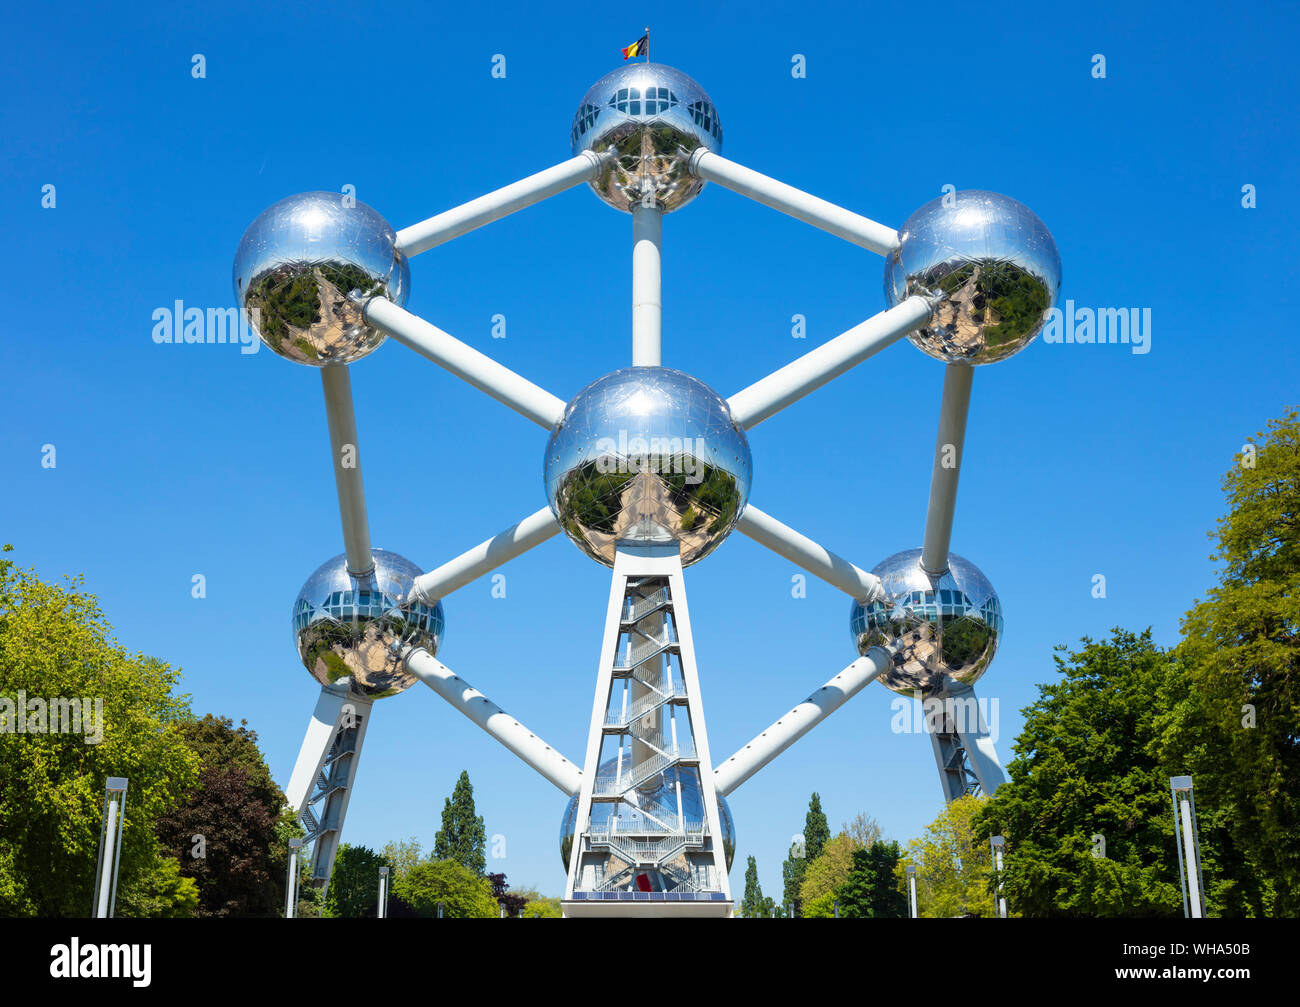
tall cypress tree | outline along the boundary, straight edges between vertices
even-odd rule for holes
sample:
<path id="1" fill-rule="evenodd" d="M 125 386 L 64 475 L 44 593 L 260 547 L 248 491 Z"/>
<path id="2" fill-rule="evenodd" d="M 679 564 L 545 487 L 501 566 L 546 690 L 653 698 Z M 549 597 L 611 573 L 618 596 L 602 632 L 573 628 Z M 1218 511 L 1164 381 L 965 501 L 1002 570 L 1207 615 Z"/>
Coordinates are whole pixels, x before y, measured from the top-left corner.
<path id="1" fill-rule="evenodd" d="M 804 824 L 802 850 L 799 843 L 793 845 L 782 867 L 783 881 L 783 899 L 791 916 L 797 918 L 802 915 L 802 900 L 800 894 L 808 863 L 820 856 L 830 838 L 829 822 L 822 809 L 820 795 L 814 792 L 811 796 Z"/>
<path id="2" fill-rule="evenodd" d="M 823 811 L 819 794 L 815 791 L 811 796 L 804 829 L 806 860 L 811 861 L 817 859 L 822 853 L 831 835 L 827 818 Z"/>
<path id="3" fill-rule="evenodd" d="M 486 837 L 483 817 L 476 816 L 472 786 L 467 771 L 462 771 L 450 798 L 445 799 L 442 814 L 442 828 L 436 833 L 433 852 L 433 860 L 451 860 L 482 876 L 486 869 L 485 851 Z"/>

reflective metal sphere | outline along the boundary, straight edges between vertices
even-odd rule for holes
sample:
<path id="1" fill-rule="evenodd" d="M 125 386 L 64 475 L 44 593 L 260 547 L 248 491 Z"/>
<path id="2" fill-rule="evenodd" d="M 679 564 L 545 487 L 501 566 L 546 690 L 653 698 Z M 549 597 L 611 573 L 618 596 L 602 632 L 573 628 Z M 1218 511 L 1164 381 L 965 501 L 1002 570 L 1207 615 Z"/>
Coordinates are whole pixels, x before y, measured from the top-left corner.
<path id="1" fill-rule="evenodd" d="M 575 155 L 584 150 L 609 155 L 599 176 L 589 184 L 601 199 L 618 210 L 629 211 L 632 205 L 651 197 L 665 213 L 685 205 L 697 195 L 704 183 L 690 174 L 689 161 L 694 150 L 702 146 L 720 153 L 722 145 L 722 130 L 715 107 L 703 89 L 686 74 L 662 64 L 638 62 L 623 65 L 599 80 L 584 97 L 574 117 L 571 133 L 571 150 Z"/>
<path id="2" fill-rule="evenodd" d="M 885 295 L 892 307 L 914 294 L 945 295 L 927 325 L 908 334 L 910 341 L 927 354 L 943 361 L 985 364 L 1007 359 L 1029 344 L 1039 332 L 1057 296 L 1062 275 L 1059 254 L 1049 230 L 1033 212 L 1014 199 L 988 191 L 966 190 L 933 200 L 912 214 L 900 231 L 900 247 L 887 258 L 884 279 Z"/>
<path id="3" fill-rule="evenodd" d="M 246 230 L 234 258 L 233 277 L 238 304 L 261 341 L 285 359 L 315 366 L 352 362 L 373 351 L 385 335 L 362 319 L 365 298 L 380 295 L 402 306 L 410 291 L 408 259 L 395 249 L 395 232 L 379 214 L 359 201 L 346 207 L 341 193 L 309 192 L 282 199 L 264 211 Z"/>
<path id="4" fill-rule="evenodd" d="M 893 691 L 908 695 L 918 690 L 924 697 L 943 691 L 949 679 L 972 686 L 987 669 L 996 652 L 1004 626 L 1000 602 L 991 584 L 971 562 L 954 553 L 949 553 L 949 570 L 938 578 L 928 574 L 920 567 L 920 548 L 894 554 L 875 567 L 872 573 L 880 578 L 888 600 L 863 605 L 855 600 L 850 613 L 851 632 L 859 654 L 865 655 L 872 646 L 895 648 L 894 665 L 879 680 Z"/>
<path id="5" fill-rule="evenodd" d="M 317 569 L 304 585 L 293 607 L 292 624 L 298 653 L 305 667 L 320 684 L 347 689 L 362 697 L 374 699 L 402 692 L 416 680 L 406 669 L 399 653 L 404 646 L 421 647 L 436 655 L 443 637 L 445 624 L 442 604 L 405 603 L 413 581 L 421 572 L 417 566 L 394 552 L 373 548 L 374 572 L 360 579 L 348 572 L 345 555 L 336 556 Z"/>
<path id="6" fill-rule="evenodd" d="M 570 538 L 592 558 L 612 567 L 618 542 L 678 542 L 683 566 L 698 561 L 719 545 L 733 529 L 747 501 L 751 483 L 751 455 L 746 435 L 732 420 L 726 401 L 698 379 L 677 370 L 659 367 L 633 367 L 616 371 L 590 384 L 573 398 L 551 435 L 545 455 L 544 474 L 549 506 Z"/>
<path id="7" fill-rule="evenodd" d="M 637 803 L 635 807 L 626 801 L 612 802 L 592 802 L 593 831 L 608 831 L 612 824 L 616 831 L 631 835 L 654 836 L 664 834 L 664 826 L 677 827 L 676 783 L 679 772 L 682 786 L 682 815 L 689 829 L 704 820 L 704 802 L 697 772 L 671 768 L 656 778 L 650 787 L 635 789 L 632 794 Z M 559 840 L 563 867 L 568 872 L 570 855 L 577 827 L 578 794 L 569 799 L 561 823 Z M 734 859 L 736 844 L 734 820 L 725 798 L 718 794 L 718 807 L 726 867 L 729 872 Z M 615 776 L 617 760 L 611 759 L 600 766 L 598 778 Z"/>

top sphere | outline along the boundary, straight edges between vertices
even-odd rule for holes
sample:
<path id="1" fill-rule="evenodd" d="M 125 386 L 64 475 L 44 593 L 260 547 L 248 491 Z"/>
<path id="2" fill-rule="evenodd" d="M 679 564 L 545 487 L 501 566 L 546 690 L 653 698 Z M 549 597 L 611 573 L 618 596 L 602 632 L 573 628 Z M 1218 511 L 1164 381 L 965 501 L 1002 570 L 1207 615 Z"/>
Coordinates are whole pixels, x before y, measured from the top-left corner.
<path id="1" fill-rule="evenodd" d="M 721 152 L 723 131 L 716 110 L 706 92 L 688 75 L 663 64 L 636 62 L 619 67 L 595 83 L 580 103 L 571 128 L 571 152 L 576 155 L 585 149 L 607 157 L 598 176 L 589 184 L 601 199 L 618 210 L 630 212 L 632 205 L 650 199 L 666 213 L 685 205 L 699 193 L 704 183 L 691 174 L 688 161 L 699 146 Z"/>
<path id="2" fill-rule="evenodd" d="M 984 190 L 965 190 L 935 199 L 912 214 L 899 232 L 900 246 L 887 259 L 884 277 L 885 296 L 892 307 L 912 295 L 943 296 L 926 325 L 908 334 L 913 344 L 935 359 L 979 365 L 1006 359 L 1027 346 L 1036 337 L 1057 297 L 1061 280 L 1061 264 L 1055 242 L 1041 219 L 1019 201 Z"/>
<path id="3" fill-rule="evenodd" d="M 238 304 L 261 341 L 279 355 L 295 362 L 315 366 L 350 363 L 370 353 L 384 340 L 384 333 L 365 322 L 361 314 L 366 298 L 380 295 L 402 306 L 409 293 L 409 267 L 406 257 L 396 250 L 394 229 L 374 210 L 344 194 L 318 191 L 294 195 L 271 205 L 250 224 L 237 248 L 232 275 Z"/>
<path id="4" fill-rule="evenodd" d="M 985 673 L 995 654 L 1003 632 L 1003 617 L 1000 601 L 989 581 L 973 563 L 954 553 L 948 554 L 949 569 L 939 576 L 928 574 L 920 565 L 921 549 L 910 549 L 889 557 L 872 569 L 886 591 L 886 599 L 866 605 L 853 601 L 850 616 L 851 630 L 858 652 L 864 656 L 874 645 L 893 649 L 895 663 L 879 678 L 886 687 L 905 696 L 919 691 L 924 698 L 944 691 L 952 682 L 972 685 Z"/>
<path id="5" fill-rule="evenodd" d="M 751 483 L 752 460 L 747 438 L 732 419 L 726 400 L 698 379 L 677 370 L 660 367 L 630 367 L 613 372 L 587 386 L 572 399 L 552 433 L 546 450 L 544 472 L 549 505 L 567 534 L 589 556 L 612 567 L 619 542 L 677 543 L 684 567 L 705 557 L 731 533 L 746 503 Z"/>
<path id="6" fill-rule="evenodd" d="M 294 605 L 291 619 L 298 653 L 305 667 L 321 685 L 348 689 L 351 693 L 371 700 L 401 693 L 416 680 L 406 668 L 400 652 L 406 646 L 423 648 L 436 655 L 444 634 L 445 622 L 442 603 L 408 602 L 413 580 L 422 573 L 417 566 L 400 555 L 383 549 L 372 549 L 374 570 L 361 578 L 348 571 L 345 554 L 336 556 L 324 563 L 307 579 Z"/>

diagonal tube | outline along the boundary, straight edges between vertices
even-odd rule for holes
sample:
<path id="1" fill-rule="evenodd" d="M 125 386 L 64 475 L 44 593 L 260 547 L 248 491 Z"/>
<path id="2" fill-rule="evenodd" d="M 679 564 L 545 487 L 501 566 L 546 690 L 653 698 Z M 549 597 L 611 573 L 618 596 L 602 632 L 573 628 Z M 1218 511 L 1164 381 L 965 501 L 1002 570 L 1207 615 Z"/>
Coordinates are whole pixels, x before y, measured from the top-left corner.
<path id="1" fill-rule="evenodd" d="M 893 229 L 727 159 L 705 148 L 698 148 L 692 156 L 690 167 L 692 174 L 701 179 L 714 182 L 750 199 L 881 255 L 888 255 L 899 247 L 899 234 Z"/>
<path id="2" fill-rule="evenodd" d="M 951 363 L 946 366 L 921 561 L 921 568 L 931 575 L 942 575 L 948 568 L 948 559 L 973 377 L 973 365 L 962 363 Z"/>
<path id="3" fill-rule="evenodd" d="M 913 295 L 894 307 L 880 313 L 803 355 L 780 369 L 731 396 L 728 400 L 733 420 L 744 429 L 749 429 L 888 346 L 930 318 L 932 309 L 930 301 L 919 295 Z"/>
<path id="4" fill-rule="evenodd" d="M 349 369 L 346 365 L 331 365 L 320 368 L 333 460 L 333 464 L 348 571 L 355 576 L 365 575 L 374 569 L 359 451 Z"/>
<path id="5" fill-rule="evenodd" d="M 581 786 L 581 772 L 578 767 L 440 662 L 422 648 L 408 651 L 404 656 L 407 669 L 485 731 L 568 796 L 578 793 Z"/>
<path id="6" fill-rule="evenodd" d="M 382 297 L 372 297 L 365 305 L 364 320 L 546 429 L 551 429 L 562 416 L 565 406 L 562 400 L 452 336 Z"/>
<path id="7" fill-rule="evenodd" d="M 430 604 L 556 535 L 561 528 L 550 509 L 546 507 L 439 567 L 416 578 L 411 591 L 412 598 Z"/>
<path id="8" fill-rule="evenodd" d="M 883 596 L 884 592 L 879 578 L 832 552 L 757 508 L 751 502 L 743 511 L 737 526 L 738 530 L 753 540 L 832 585 L 857 600 L 867 604 Z"/>
<path id="9" fill-rule="evenodd" d="M 855 661 L 715 769 L 714 780 L 718 793 L 728 796 L 887 669 L 892 661 L 889 651 L 875 646 L 864 656 Z"/>
<path id="10" fill-rule="evenodd" d="M 407 256 L 414 256 L 579 184 L 594 178 L 601 162 L 600 155 L 585 151 L 566 161 L 398 231 L 396 237 L 396 249 Z"/>

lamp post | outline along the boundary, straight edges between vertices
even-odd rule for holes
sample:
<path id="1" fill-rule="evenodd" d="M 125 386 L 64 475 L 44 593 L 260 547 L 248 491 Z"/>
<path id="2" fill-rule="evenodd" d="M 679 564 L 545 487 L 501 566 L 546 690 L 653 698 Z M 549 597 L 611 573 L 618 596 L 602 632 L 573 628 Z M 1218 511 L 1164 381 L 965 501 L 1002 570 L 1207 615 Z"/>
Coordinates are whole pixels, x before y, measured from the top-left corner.
<path id="1" fill-rule="evenodd" d="M 906 869 L 906 874 L 908 883 L 909 893 L 910 918 L 918 918 L 916 874 L 916 867 L 910 864 Z"/>
<path id="2" fill-rule="evenodd" d="M 1170 778 L 1175 834 L 1183 900 L 1184 916 L 1188 918 L 1204 918 L 1201 889 L 1201 866 L 1199 846 L 1199 832 L 1196 817 L 1193 792 L 1193 781 L 1191 776 L 1178 776 Z"/>
<path id="3" fill-rule="evenodd" d="M 377 918 L 387 918 L 387 896 L 389 873 L 389 867 L 382 865 L 379 869 L 378 902 L 377 909 Z"/>
<path id="4" fill-rule="evenodd" d="M 303 842 L 301 838 L 290 838 L 288 842 L 289 858 L 286 897 L 285 918 L 295 918 L 297 903 L 297 871 L 299 855 Z"/>
<path id="5" fill-rule="evenodd" d="M 995 869 L 997 876 L 997 913 L 1000 918 L 1007 918 L 1007 904 L 1002 892 L 1002 882 L 1001 877 L 1003 869 L 1003 856 L 1006 844 L 1005 838 L 1001 835 L 995 835 L 990 838 Z"/>
<path id="6" fill-rule="evenodd" d="M 110 918 L 114 916 L 124 818 L 125 795 L 128 788 L 128 778 L 108 777 L 106 781 L 104 807 L 96 874 L 96 882 L 91 914 L 93 918 Z"/>

